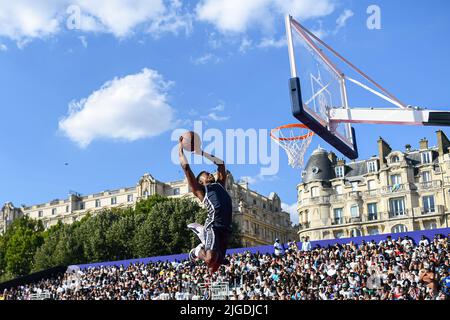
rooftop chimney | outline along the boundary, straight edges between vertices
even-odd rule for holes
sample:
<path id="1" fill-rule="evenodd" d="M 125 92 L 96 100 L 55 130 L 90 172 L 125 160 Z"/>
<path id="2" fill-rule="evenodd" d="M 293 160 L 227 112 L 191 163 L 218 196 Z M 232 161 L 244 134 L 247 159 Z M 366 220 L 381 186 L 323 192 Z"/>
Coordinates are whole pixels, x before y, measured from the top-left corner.
<path id="1" fill-rule="evenodd" d="M 450 146 L 450 142 L 448 138 L 442 130 L 438 130 L 436 133 L 437 135 L 437 139 L 439 156 L 443 157 L 442 156 L 447 153 Z"/>
<path id="2" fill-rule="evenodd" d="M 409 144 L 405 145 L 405 148 L 406 152 L 410 152 L 412 148 L 413 147 Z"/>
<path id="3" fill-rule="evenodd" d="M 428 149 L 428 140 L 426 138 L 422 138 L 424 139 L 421 139 L 419 143 L 420 147 L 420 150 L 424 150 Z"/>
<path id="4" fill-rule="evenodd" d="M 328 157 L 332 164 L 335 165 L 337 162 L 337 157 L 335 153 L 331 152 L 329 152 Z"/>
<path id="5" fill-rule="evenodd" d="M 382 164 L 386 164 L 387 163 L 386 156 L 392 152 L 392 149 L 388 143 L 387 143 L 381 136 L 378 141 L 378 146 L 379 158 Z"/>

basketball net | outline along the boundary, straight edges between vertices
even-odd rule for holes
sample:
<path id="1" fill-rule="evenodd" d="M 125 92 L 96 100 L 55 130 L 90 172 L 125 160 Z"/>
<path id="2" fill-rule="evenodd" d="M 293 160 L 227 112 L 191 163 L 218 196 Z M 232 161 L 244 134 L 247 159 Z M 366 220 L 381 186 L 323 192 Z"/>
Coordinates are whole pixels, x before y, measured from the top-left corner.
<path id="1" fill-rule="evenodd" d="M 289 125 L 281 126 L 271 130 L 270 135 L 273 140 L 282 148 L 284 149 L 288 157 L 289 165 L 293 168 L 303 168 L 304 162 L 304 157 L 307 150 L 312 140 L 314 133 L 306 125 L 300 124 L 291 124 Z"/>

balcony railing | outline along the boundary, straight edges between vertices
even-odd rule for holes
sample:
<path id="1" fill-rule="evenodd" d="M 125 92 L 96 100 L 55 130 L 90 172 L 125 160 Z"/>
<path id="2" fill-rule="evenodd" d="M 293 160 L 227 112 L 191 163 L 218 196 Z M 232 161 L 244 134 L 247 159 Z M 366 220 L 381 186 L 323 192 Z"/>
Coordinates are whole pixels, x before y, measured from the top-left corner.
<path id="1" fill-rule="evenodd" d="M 345 201 L 346 197 L 346 194 L 336 194 L 331 196 L 330 197 L 330 201 L 333 202 Z"/>
<path id="2" fill-rule="evenodd" d="M 423 182 L 418 185 L 419 186 L 419 190 L 425 190 L 441 188 L 442 186 L 442 181 L 440 180 L 435 180 L 433 181 Z"/>
<path id="3" fill-rule="evenodd" d="M 369 190 L 364 192 L 363 195 L 365 197 L 375 197 L 379 195 L 379 190 L 377 189 L 373 189 L 375 190 Z"/>
<path id="4" fill-rule="evenodd" d="M 362 196 L 362 192 L 356 191 L 352 191 L 354 192 L 350 192 L 348 195 L 348 198 L 351 199 L 360 199 Z"/>
<path id="5" fill-rule="evenodd" d="M 339 218 L 333 218 L 332 223 L 332 225 L 342 225 L 346 223 L 345 219 L 346 221 L 346 219 L 343 218 L 345 217 L 341 217 Z"/>
<path id="6" fill-rule="evenodd" d="M 326 196 L 318 196 L 320 197 L 315 197 L 311 198 L 303 199 L 299 201 L 299 205 L 304 206 L 310 205 L 325 204 L 329 204 L 330 202 L 330 197 Z"/>
<path id="7" fill-rule="evenodd" d="M 415 216 L 421 216 L 438 214 L 442 214 L 446 211 L 445 210 L 444 206 L 440 205 L 437 205 L 433 207 L 424 208 L 426 207 L 415 208 Z"/>
<path id="8" fill-rule="evenodd" d="M 381 189 L 381 193 L 384 194 L 391 194 L 400 192 L 404 192 L 409 190 L 409 184 L 397 184 L 395 185 L 382 187 Z"/>
<path id="9" fill-rule="evenodd" d="M 389 211 L 389 218 L 391 219 L 395 219 L 408 218 L 409 216 L 409 210 L 407 209 L 403 209 L 405 210 L 393 211 Z"/>

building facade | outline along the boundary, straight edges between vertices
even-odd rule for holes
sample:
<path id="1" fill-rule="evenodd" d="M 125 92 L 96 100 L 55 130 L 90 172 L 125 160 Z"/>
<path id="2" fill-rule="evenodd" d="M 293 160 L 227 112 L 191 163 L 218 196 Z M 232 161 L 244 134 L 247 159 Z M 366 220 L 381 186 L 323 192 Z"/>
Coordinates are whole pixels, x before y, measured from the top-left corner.
<path id="1" fill-rule="evenodd" d="M 136 186 L 114 190 L 109 190 L 89 195 L 71 194 L 68 199 L 61 200 L 57 199 L 47 203 L 16 208 L 10 203 L 6 203 L 0 211 L 0 232 L 4 232 L 9 224 L 16 218 L 26 215 L 32 218 L 41 220 L 46 228 L 56 224 L 60 221 L 64 223 L 71 223 L 81 219 L 89 213 L 93 214 L 107 208 L 120 208 L 133 207 L 140 200 L 155 194 L 176 198 L 189 198 L 200 203 L 193 195 L 189 187 L 186 179 L 167 183 L 159 181 L 149 174 L 144 174 L 139 180 Z M 277 193 L 271 193 L 269 197 L 264 196 L 250 189 L 247 183 L 241 182 L 235 182 L 233 176 L 229 174 L 227 185 L 227 189 L 233 199 L 233 218 L 239 226 L 242 236 L 242 243 L 246 246 L 253 246 L 273 243 L 276 237 L 283 241 L 296 237 L 296 230 L 292 227 L 289 214 L 281 209 L 281 201 Z"/>
<path id="2" fill-rule="evenodd" d="M 427 139 L 420 140 L 418 151 L 407 145 L 403 151 L 392 150 L 388 143 L 381 138 L 378 142 L 378 155 L 366 160 L 347 163 L 343 160 L 338 160 L 335 154 L 319 148 L 313 152 L 302 174 L 302 182 L 298 186 L 298 211 L 300 220 L 299 237 L 308 236 L 316 240 L 390 233 L 395 233 L 427 229 L 445 228 L 449 226 L 450 190 L 450 141 L 442 131 L 437 131 L 437 147 L 429 147 Z"/>

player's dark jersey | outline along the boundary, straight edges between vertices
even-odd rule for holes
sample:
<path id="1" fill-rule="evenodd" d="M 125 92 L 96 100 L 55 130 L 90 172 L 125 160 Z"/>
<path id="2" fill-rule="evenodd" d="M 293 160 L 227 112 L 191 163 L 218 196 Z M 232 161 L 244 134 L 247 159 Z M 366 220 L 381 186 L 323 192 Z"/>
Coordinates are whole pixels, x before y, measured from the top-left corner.
<path id="1" fill-rule="evenodd" d="M 207 220 L 206 218 L 205 229 L 211 226 L 216 229 L 229 233 L 231 233 L 232 229 L 232 201 L 230 196 L 223 186 L 219 183 L 214 183 L 205 186 L 205 196 L 203 201 L 207 209 L 208 213 Z"/>

